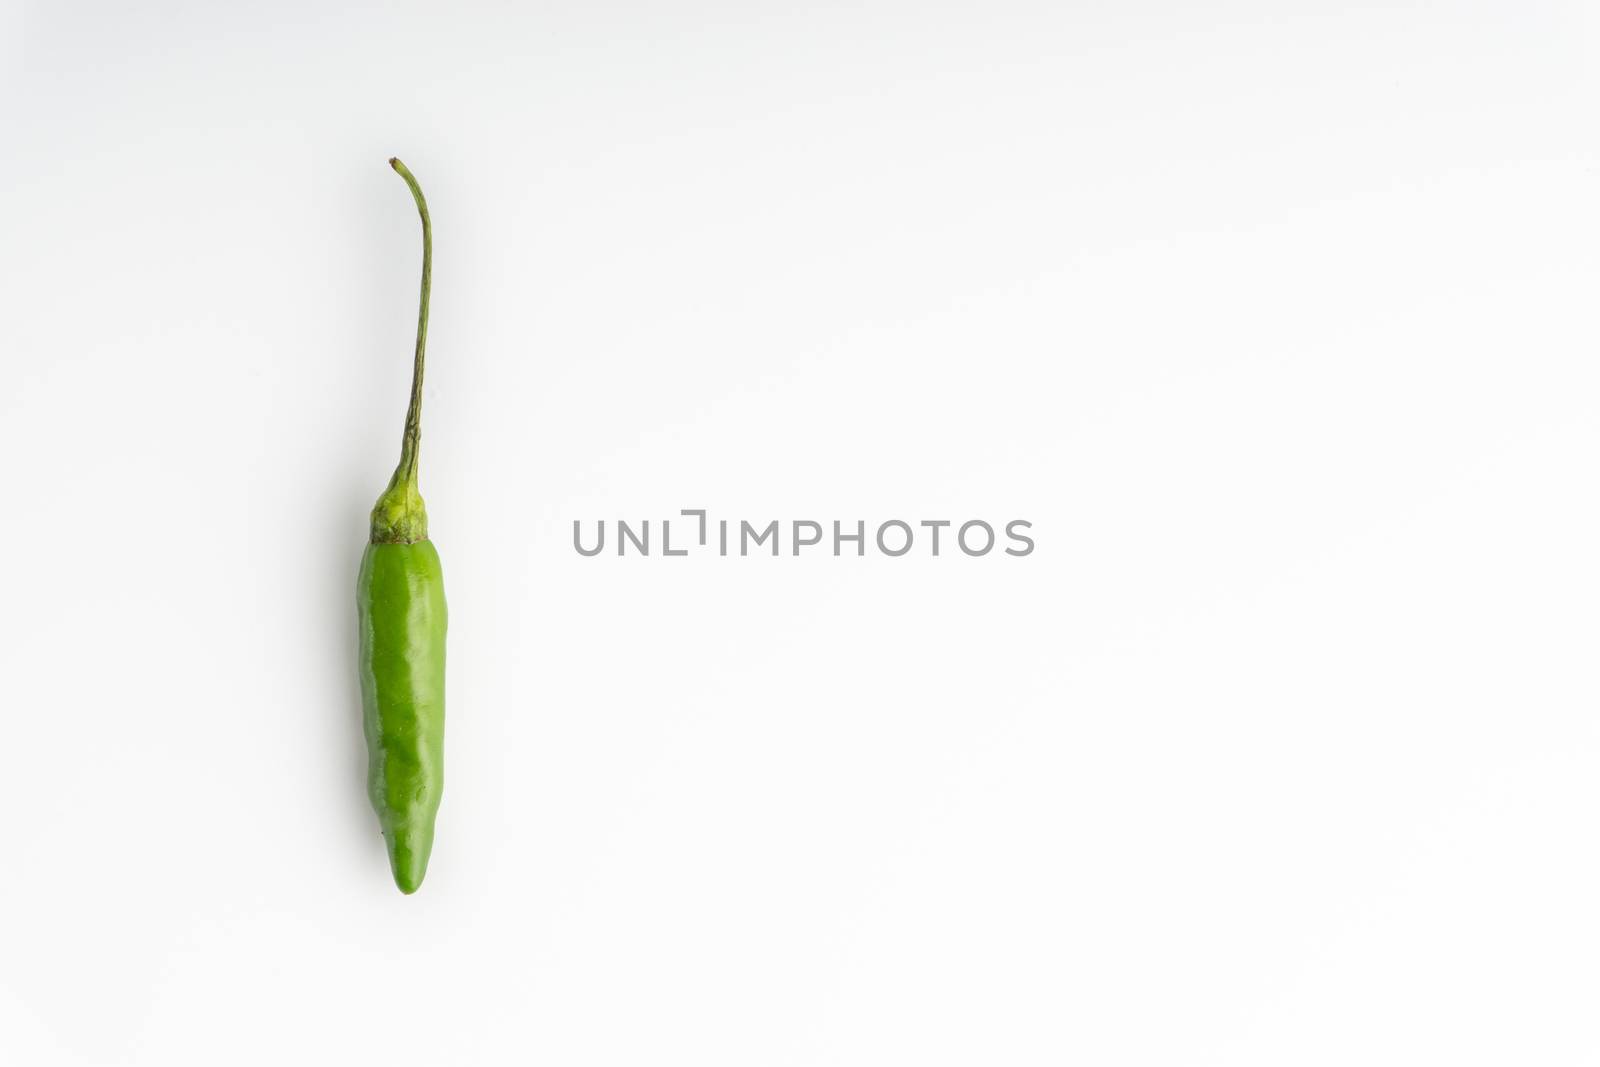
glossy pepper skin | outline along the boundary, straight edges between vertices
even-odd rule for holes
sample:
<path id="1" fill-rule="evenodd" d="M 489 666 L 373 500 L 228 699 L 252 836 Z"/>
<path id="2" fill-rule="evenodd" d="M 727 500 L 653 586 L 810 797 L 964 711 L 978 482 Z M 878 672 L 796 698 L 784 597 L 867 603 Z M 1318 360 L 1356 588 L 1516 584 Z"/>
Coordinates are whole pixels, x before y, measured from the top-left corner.
<path id="1" fill-rule="evenodd" d="M 431 540 L 408 543 L 369 543 L 363 558 L 358 583 L 360 666 L 364 731 L 369 754 L 368 792 L 385 837 L 394 879 L 403 893 L 414 893 L 426 875 L 443 784 L 444 675 L 447 614 L 439 556 Z"/>
<path id="2" fill-rule="evenodd" d="M 395 883 L 404 894 L 416 892 L 426 875 L 443 785 L 443 752 L 447 613 L 439 556 L 428 536 L 427 513 L 417 485 L 423 369 L 431 282 L 431 220 L 419 185 L 401 162 L 389 160 L 410 188 L 422 220 L 424 245 L 421 297 L 412 387 L 398 468 L 372 511 L 370 542 L 365 550 L 358 579 L 359 673 L 363 705 L 363 727 L 369 755 L 368 793 L 383 832 Z"/>

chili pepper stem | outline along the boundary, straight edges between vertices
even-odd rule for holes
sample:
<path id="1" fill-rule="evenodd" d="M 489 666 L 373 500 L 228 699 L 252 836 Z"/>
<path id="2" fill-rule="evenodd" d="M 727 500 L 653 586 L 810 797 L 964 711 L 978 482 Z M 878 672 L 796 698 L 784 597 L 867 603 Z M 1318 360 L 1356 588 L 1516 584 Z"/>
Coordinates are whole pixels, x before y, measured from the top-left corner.
<path id="1" fill-rule="evenodd" d="M 391 157 L 389 164 L 405 181 L 415 201 L 421 221 L 423 238 L 423 256 L 418 319 L 412 383 L 402 442 L 401 458 L 387 488 L 371 512 L 371 543 L 415 543 L 428 537 L 426 509 L 417 484 L 417 468 L 420 445 L 420 424 L 431 279 L 432 233 L 428 206 L 416 178 L 400 160 Z"/>

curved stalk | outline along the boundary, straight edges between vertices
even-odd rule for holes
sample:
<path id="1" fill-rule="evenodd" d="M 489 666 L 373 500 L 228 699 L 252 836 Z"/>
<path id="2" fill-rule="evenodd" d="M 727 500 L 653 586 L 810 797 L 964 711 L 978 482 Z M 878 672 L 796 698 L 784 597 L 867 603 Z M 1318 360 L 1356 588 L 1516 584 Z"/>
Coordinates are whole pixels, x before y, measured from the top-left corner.
<path id="1" fill-rule="evenodd" d="M 427 538 L 426 511 L 417 484 L 417 467 L 420 448 L 420 426 L 431 280 L 432 237 L 430 216 L 425 198 L 415 177 L 399 159 L 391 158 L 388 163 L 405 181 L 413 196 L 421 219 L 423 239 L 423 259 L 412 385 L 403 434 L 401 458 L 388 487 L 373 509 L 371 539 L 373 543 L 413 543 Z"/>

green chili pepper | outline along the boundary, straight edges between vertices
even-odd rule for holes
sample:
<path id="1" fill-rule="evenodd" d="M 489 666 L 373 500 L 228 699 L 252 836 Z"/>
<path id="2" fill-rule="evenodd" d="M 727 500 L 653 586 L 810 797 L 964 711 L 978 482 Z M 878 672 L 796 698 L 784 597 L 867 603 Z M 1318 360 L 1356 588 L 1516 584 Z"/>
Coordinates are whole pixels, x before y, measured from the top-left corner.
<path id="1" fill-rule="evenodd" d="M 431 271 L 431 223 L 426 202 L 413 174 L 396 158 L 388 163 L 407 182 L 421 217 L 423 237 L 422 281 L 412 383 L 399 466 L 371 512 L 371 536 L 362 561 L 357 587 L 364 731 L 369 754 L 368 792 L 384 834 L 394 881 L 404 894 L 416 892 L 426 874 L 443 783 L 444 676 L 447 615 L 439 557 L 428 536 L 426 511 L 417 485 L 417 463 Z"/>

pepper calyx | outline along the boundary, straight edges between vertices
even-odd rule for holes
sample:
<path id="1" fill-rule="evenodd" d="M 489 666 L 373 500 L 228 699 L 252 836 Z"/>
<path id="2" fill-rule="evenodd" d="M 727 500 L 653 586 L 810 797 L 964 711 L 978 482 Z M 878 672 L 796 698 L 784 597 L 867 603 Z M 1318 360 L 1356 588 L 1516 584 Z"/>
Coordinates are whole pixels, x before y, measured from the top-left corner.
<path id="1" fill-rule="evenodd" d="M 425 504 L 414 479 L 404 481 L 397 472 L 396 478 L 379 498 L 372 510 L 370 542 L 374 544 L 410 544 L 428 539 L 428 524 Z"/>

